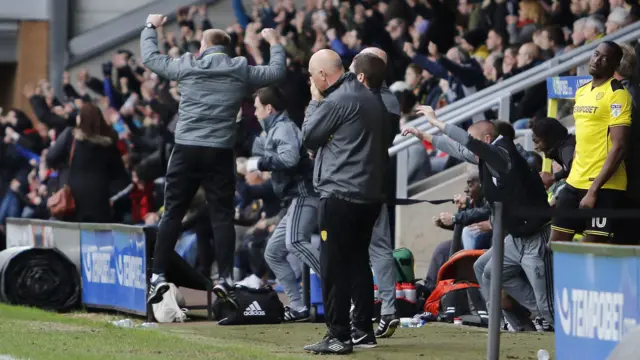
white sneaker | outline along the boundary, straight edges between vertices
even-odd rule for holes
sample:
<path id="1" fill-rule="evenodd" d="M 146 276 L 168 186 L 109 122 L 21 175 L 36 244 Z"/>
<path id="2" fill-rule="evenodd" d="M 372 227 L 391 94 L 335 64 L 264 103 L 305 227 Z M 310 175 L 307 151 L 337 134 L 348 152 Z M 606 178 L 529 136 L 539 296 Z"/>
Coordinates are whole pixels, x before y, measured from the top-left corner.
<path id="1" fill-rule="evenodd" d="M 237 281 L 236 286 L 240 286 L 249 288 L 258 289 L 262 287 L 262 279 L 253 274 L 238 282 Z"/>

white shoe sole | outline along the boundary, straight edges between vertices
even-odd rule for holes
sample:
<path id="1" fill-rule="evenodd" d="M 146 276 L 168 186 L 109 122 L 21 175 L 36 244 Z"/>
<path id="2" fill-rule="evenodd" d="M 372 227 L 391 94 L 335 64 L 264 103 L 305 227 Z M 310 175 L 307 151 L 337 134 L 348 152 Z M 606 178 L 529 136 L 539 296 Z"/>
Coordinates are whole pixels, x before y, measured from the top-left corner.
<path id="1" fill-rule="evenodd" d="M 375 337 L 379 338 L 388 338 L 392 336 L 395 332 L 397 328 L 400 323 L 400 319 L 393 319 L 389 324 L 386 331 L 382 334 L 378 336 Z"/>

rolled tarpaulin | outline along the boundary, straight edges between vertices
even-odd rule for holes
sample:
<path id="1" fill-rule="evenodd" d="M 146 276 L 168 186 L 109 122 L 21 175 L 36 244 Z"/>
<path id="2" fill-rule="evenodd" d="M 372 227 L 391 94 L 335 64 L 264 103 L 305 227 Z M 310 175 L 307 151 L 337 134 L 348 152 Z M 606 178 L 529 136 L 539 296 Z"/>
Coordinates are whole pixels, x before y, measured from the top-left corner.
<path id="1" fill-rule="evenodd" d="M 65 255 L 56 249 L 50 248 L 15 247 L 0 251 L 0 301 L 10 304 L 37 307 L 42 309 L 62 312 L 72 310 L 80 304 L 81 284 L 76 267 Z"/>

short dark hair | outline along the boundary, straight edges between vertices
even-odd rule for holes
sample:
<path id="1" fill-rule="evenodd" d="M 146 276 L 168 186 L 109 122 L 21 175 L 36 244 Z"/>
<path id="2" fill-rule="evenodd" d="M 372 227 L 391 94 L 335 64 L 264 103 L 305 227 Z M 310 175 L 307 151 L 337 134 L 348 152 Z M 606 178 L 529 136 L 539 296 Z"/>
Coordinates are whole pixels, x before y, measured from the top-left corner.
<path id="1" fill-rule="evenodd" d="M 231 44 L 231 39 L 229 35 L 225 31 L 218 29 L 210 29 L 205 31 L 204 36 L 206 38 L 205 41 L 210 43 L 211 45 L 216 46 L 216 45 L 221 46 L 227 47 Z"/>
<path id="2" fill-rule="evenodd" d="M 370 88 L 377 89 L 381 88 L 386 76 L 386 63 L 379 57 L 370 53 L 359 53 L 353 60 L 353 67 L 356 75 L 361 73 L 364 74 L 366 85 Z"/>
<path id="3" fill-rule="evenodd" d="M 616 69 L 618 67 L 623 57 L 623 51 L 621 47 L 616 43 L 612 41 L 605 41 L 601 44 L 605 44 L 612 50 L 613 60 Z"/>
<path id="4" fill-rule="evenodd" d="M 566 44 L 564 36 L 564 33 L 561 27 L 557 25 L 551 25 L 553 26 L 548 26 L 543 29 L 543 31 L 546 31 L 548 35 L 549 40 L 553 41 L 554 45 L 562 47 L 566 45 Z"/>
<path id="5" fill-rule="evenodd" d="M 406 68 L 410 68 L 413 71 L 418 75 L 422 74 L 423 70 L 423 69 L 420 65 L 413 63 L 412 63 Z"/>
<path id="6" fill-rule="evenodd" d="M 272 86 L 259 89 L 256 93 L 255 97 L 259 98 L 261 105 L 271 105 L 273 109 L 279 112 L 286 110 L 287 106 L 287 102 L 285 97 L 282 91 L 278 87 Z"/>
<path id="7" fill-rule="evenodd" d="M 542 170 L 543 159 L 542 158 L 539 154 L 534 151 L 527 151 L 525 159 L 530 169 L 537 173 L 541 172 Z"/>
<path id="8" fill-rule="evenodd" d="M 531 131 L 536 137 L 543 140 L 550 147 L 555 147 L 558 143 L 566 138 L 568 134 L 567 128 L 555 118 L 545 117 L 534 119 L 530 124 Z"/>
<path id="9" fill-rule="evenodd" d="M 515 130 L 511 124 L 505 121 L 503 121 L 497 120 L 499 121 L 495 121 L 496 130 L 498 134 L 506 138 L 513 140 L 515 139 L 516 134 Z"/>

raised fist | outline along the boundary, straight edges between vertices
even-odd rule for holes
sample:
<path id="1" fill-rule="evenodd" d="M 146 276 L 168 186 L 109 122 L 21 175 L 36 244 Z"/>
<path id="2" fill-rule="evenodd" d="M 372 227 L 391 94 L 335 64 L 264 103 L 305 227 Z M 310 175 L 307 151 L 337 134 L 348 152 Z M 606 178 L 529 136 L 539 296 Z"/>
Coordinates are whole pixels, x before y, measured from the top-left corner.
<path id="1" fill-rule="evenodd" d="M 261 35 L 263 39 L 269 43 L 270 45 L 274 45 L 279 44 L 279 36 L 276 30 L 270 28 L 266 28 L 261 31 Z"/>
<path id="2" fill-rule="evenodd" d="M 147 18 L 146 23 L 150 23 L 154 25 L 156 28 L 162 26 L 167 20 L 167 19 L 164 15 L 156 14 L 149 14 Z"/>

